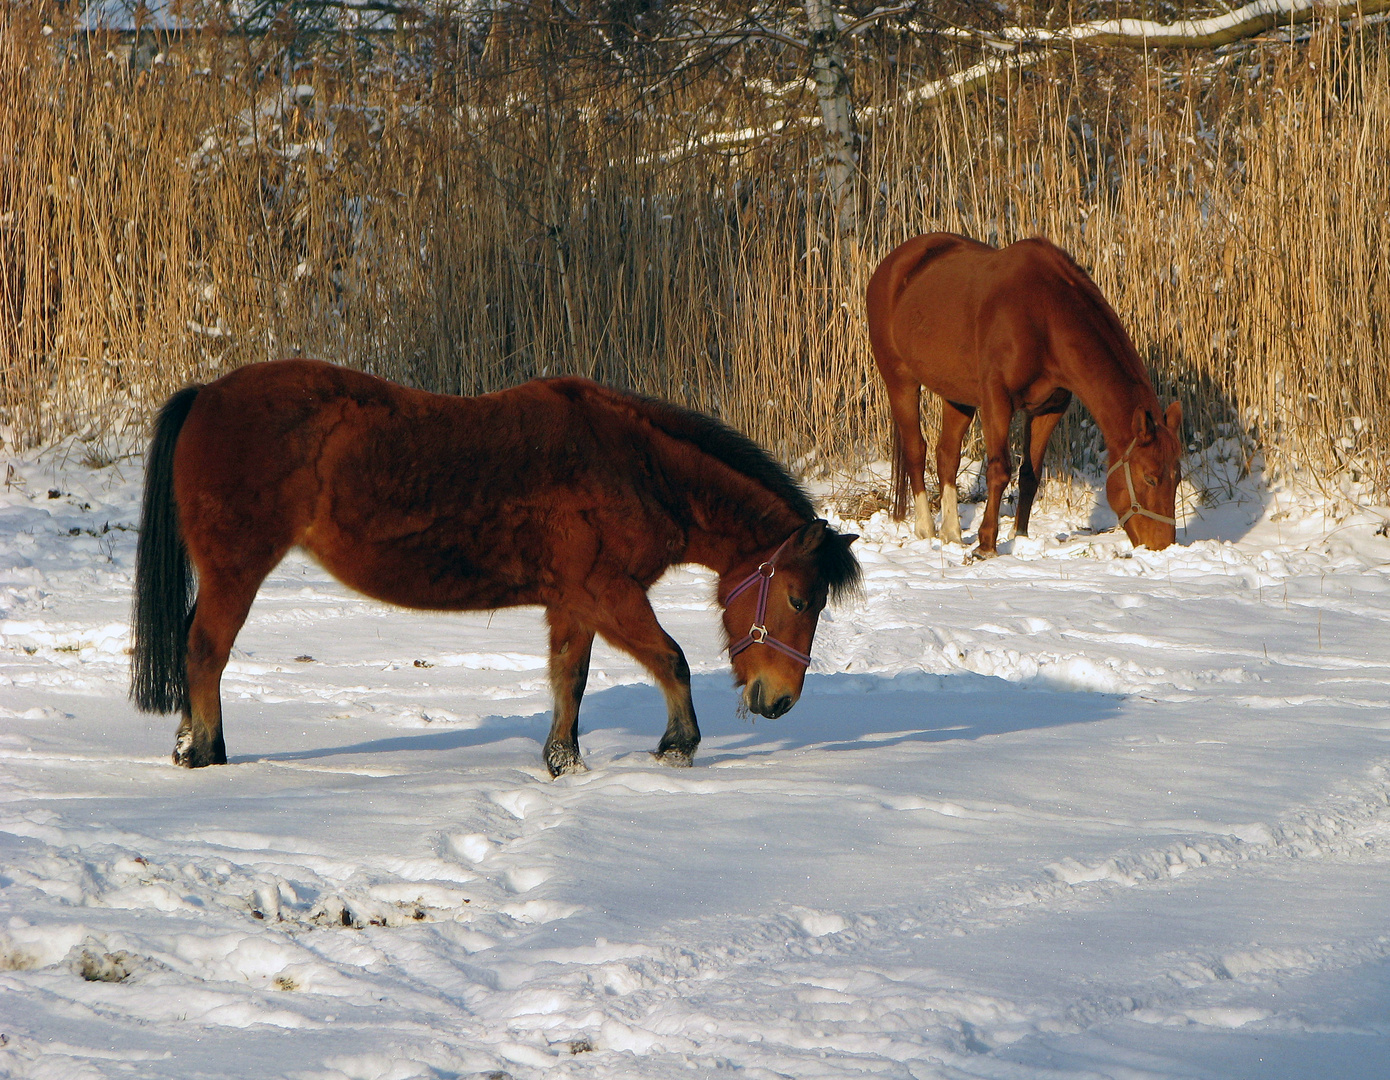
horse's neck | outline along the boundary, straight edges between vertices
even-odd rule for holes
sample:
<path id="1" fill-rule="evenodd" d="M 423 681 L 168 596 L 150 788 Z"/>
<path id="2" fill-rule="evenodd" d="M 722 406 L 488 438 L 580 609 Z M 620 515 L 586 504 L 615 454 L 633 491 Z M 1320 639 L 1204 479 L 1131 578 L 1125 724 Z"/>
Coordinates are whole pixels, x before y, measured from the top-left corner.
<path id="1" fill-rule="evenodd" d="M 1083 369 L 1072 381 L 1071 388 L 1092 415 L 1112 456 L 1122 455 L 1133 438 L 1133 416 L 1137 408 L 1146 407 L 1157 417 L 1159 413 L 1157 397 L 1146 377 L 1135 373 L 1107 346 L 1097 342 L 1095 354 L 1087 358 Z"/>
<path id="2" fill-rule="evenodd" d="M 689 533 L 686 550 L 674 561 L 699 563 L 723 575 L 751 555 L 767 550 L 787 537 L 806 520 L 779 492 L 716 456 L 679 437 L 658 435 L 647 447 L 654 454 L 670 490 L 686 503 L 685 513 L 678 514 Z"/>
<path id="3" fill-rule="evenodd" d="M 782 542 L 803 522 L 782 500 L 751 481 L 747 481 L 748 490 L 712 492 L 690 488 L 692 525 L 684 560 L 706 566 L 722 576 L 752 555 Z"/>

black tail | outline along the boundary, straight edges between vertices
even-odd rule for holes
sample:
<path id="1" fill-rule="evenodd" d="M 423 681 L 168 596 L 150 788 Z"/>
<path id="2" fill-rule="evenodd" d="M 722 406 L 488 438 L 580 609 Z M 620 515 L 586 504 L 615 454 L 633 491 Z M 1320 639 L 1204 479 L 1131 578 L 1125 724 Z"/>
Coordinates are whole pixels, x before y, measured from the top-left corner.
<path id="1" fill-rule="evenodd" d="M 192 573 L 182 537 L 173 487 L 173 464 L 176 441 L 200 388 L 193 385 L 174 394 L 160 410 L 146 460 L 146 479 L 137 551 L 132 624 L 131 696 L 140 711 L 166 713 L 186 710 L 188 695 L 185 659 L 189 615 L 192 607 Z"/>

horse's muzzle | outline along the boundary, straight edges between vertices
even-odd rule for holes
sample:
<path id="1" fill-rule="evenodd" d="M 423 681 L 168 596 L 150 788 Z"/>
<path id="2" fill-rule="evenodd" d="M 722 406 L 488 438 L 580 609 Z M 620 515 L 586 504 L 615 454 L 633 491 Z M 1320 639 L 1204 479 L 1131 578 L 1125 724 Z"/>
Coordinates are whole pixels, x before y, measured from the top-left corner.
<path id="1" fill-rule="evenodd" d="M 795 698 L 789 693 L 784 692 L 774 698 L 766 691 L 762 679 L 757 679 L 747 687 L 745 698 L 747 707 L 750 711 L 771 719 L 777 718 L 788 712 L 795 702 Z"/>

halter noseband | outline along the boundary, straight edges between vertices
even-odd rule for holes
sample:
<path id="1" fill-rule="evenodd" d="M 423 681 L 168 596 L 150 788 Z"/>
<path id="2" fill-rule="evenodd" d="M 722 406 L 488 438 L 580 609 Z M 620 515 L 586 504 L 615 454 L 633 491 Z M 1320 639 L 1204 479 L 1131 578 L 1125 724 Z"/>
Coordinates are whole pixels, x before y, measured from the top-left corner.
<path id="1" fill-rule="evenodd" d="M 1175 518 L 1164 516 L 1141 506 L 1138 501 L 1132 479 L 1130 464 L 1130 454 L 1137 444 L 1139 436 L 1135 436 L 1118 461 L 1110 467 L 1106 475 L 1107 482 L 1112 474 L 1123 465 L 1126 485 L 1131 504 L 1129 508 L 1118 520 L 1118 527 L 1123 528 L 1127 521 L 1134 516 L 1142 516 L 1177 527 Z"/>
<path id="2" fill-rule="evenodd" d="M 801 652 L 770 635 L 764 623 L 769 591 L 769 583 L 775 572 L 775 563 L 794 537 L 794 534 L 781 544 L 771 557 L 759 565 L 756 570 L 732 590 L 724 600 L 724 607 L 755 584 L 760 587 L 755 618 L 749 633 L 729 647 L 729 654 L 731 659 L 755 643 L 765 644 L 783 653 L 809 668 L 811 656 Z"/>

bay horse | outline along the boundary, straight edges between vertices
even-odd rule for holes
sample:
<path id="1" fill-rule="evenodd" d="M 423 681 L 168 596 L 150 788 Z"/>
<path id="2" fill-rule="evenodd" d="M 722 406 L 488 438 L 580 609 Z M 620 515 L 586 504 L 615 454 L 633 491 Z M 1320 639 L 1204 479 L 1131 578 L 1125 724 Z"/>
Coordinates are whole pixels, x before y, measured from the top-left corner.
<path id="1" fill-rule="evenodd" d="M 775 460 L 747 437 L 703 414 L 571 377 L 544 379 L 477 397 L 432 394 L 327 363 L 295 359 L 254 364 L 172 395 L 158 415 L 149 452 L 135 575 L 131 697 L 144 712 L 182 712 L 172 760 L 189 768 L 226 763 L 219 686 L 228 655 L 262 581 L 293 546 L 304 548 L 341 582 L 377 600 L 415 609 L 480 610 L 522 605 L 544 605 L 549 627 L 553 721 L 543 752 L 551 776 L 582 770 L 577 723 L 595 632 L 648 668 L 665 695 L 669 723 L 654 755 L 667 765 L 689 766 L 700 740 L 684 653 L 657 622 L 646 591 L 673 563 L 696 562 L 715 570 L 734 675 L 747 709 L 773 719 L 786 713 L 800 697 L 819 614 L 827 602 L 860 587 L 852 535 L 838 533 L 817 517 L 805 492 Z"/>
<path id="2" fill-rule="evenodd" d="M 1049 438 L 1075 393 L 1093 415 L 1109 451 L 1106 496 L 1133 545 L 1159 550 L 1174 542 L 1176 489 L 1180 478 L 1182 409 L 1176 400 L 1163 411 L 1142 362 L 1118 318 L 1090 277 L 1062 250 L 1042 237 L 1020 241 L 1000 250 L 959 235 L 935 232 L 908 240 L 881 261 L 867 288 L 867 319 L 874 356 L 888 392 L 895 429 L 893 473 L 894 518 L 905 518 L 909 485 L 913 495 L 916 536 L 927 539 L 936 535 L 924 479 L 926 448 L 920 425 L 920 390 L 924 386 L 942 398 L 944 414 L 936 450 L 944 542 L 960 543 L 957 480 L 963 437 L 978 410 L 987 451 L 987 502 L 978 534 L 978 557 L 996 554 L 1001 498 L 1012 472 L 1007 433 L 1015 411 L 1027 414 L 1027 441 L 1020 468 L 1015 535 L 1025 536 Z"/>

